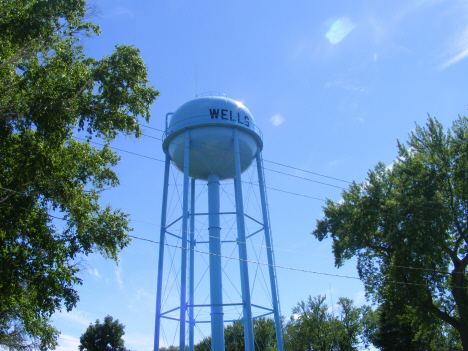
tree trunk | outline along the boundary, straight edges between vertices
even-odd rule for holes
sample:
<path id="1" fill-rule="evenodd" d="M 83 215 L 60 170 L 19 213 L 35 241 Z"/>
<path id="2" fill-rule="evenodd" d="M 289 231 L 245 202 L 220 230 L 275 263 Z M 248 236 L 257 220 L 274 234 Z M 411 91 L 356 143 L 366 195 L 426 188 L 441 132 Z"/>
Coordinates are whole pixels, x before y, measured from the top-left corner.
<path id="1" fill-rule="evenodd" d="M 458 325 L 452 325 L 459 332 L 462 343 L 463 349 L 464 351 L 468 351 L 468 303 L 467 282 L 465 278 L 465 268 L 466 264 L 459 262 L 454 262 L 454 268 L 451 275 L 453 284 L 452 293 L 458 310 L 459 316 L 459 321 Z"/>
<path id="2" fill-rule="evenodd" d="M 465 332 L 459 331 L 462 344 L 463 349 L 464 351 L 468 351 L 468 333 L 466 330 Z"/>

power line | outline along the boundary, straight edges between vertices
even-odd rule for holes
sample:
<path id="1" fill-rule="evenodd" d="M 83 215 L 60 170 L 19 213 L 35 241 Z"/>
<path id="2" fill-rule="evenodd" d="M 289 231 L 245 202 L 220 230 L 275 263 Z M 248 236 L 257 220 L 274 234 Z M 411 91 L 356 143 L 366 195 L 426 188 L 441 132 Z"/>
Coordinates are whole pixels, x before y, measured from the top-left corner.
<path id="1" fill-rule="evenodd" d="M 291 252 L 305 254 L 312 256 L 316 256 L 330 258 L 334 258 L 330 256 L 316 255 L 297 251 L 271 247 L 235 240 L 230 240 L 230 242 L 241 244 L 247 244 L 252 246 L 256 246 L 264 248 L 269 248 L 276 251 L 278 250 L 287 252 Z M 452 274 L 444 271 L 426 268 L 396 265 L 389 265 L 389 267 L 402 268 L 413 270 L 420 270 L 441 273 L 447 275 Z M 155 226 L 161 228 L 162 226 L 154 223 L 143 221 L 131 219 L 131 221 L 143 223 L 149 225 Z M 0 202 L 0 204 L 11 207 L 16 207 L 28 211 L 33 212 L 33 211 L 22 207 L 3 202 Z M 65 221 L 71 222 L 75 222 L 73 220 L 55 216 L 48 213 L 46 214 L 53 218 Z M 219 240 L 223 240 L 220 238 L 194 232 L 194 234 L 210 238 L 215 238 Z M 0 187 L 0 189 L 9 191 L 21 194 L 21 192 L 16 191 L 9 189 Z M 459 274 L 465 274 L 462 272 L 453 272 Z M 187 233 L 192 234 L 188 230 Z M 144 240 L 150 240 L 148 239 L 141 239 Z M 337 259 L 340 260 L 345 260 L 343 259 Z M 127 235 L 130 237 L 132 235 Z M 236 259 L 231 257 L 229 258 Z"/>
<path id="2" fill-rule="evenodd" d="M 334 274 L 330 273 L 320 272 L 291 267 L 276 265 L 272 265 L 267 263 L 248 260 L 244 260 L 239 258 L 221 255 L 194 249 L 186 248 L 179 246 L 166 243 L 162 243 L 158 241 L 153 240 L 139 237 L 131 235 L 127 235 L 130 237 L 138 240 L 150 242 L 152 243 L 185 250 L 219 257 L 229 259 L 260 265 L 288 270 L 296 271 L 313 274 L 329 276 L 349 279 L 360 280 L 360 278 L 351 276 Z M 425 286 L 429 287 L 429 284 L 414 283 L 393 281 L 387 280 L 382 283 L 389 283 L 393 284 L 406 285 Z M 450 288 L 455 288 L 466 289 L 465 287 L 450 286 Z"/>
<path id="3" fill-rule="evenodd" d="M 328 176 L 318 173 L 309 171 L 277 162 L 261 158 L 263 162 L 267 162 L 278 165 L 288 168 L 307 173 L 312 174 L 331 179 L 344 182 L 350 184 L 354 183 L 341 179 Z M 263 169 L 288 176 L 294 177 L 300 179 L 336 188 L 347 191 L 347 189 L 342 187 L 330 184 L 291 174 L 272 169 L 267 168 L 263 167 Z M 231 151 L 230 149 L 224 148 L 218 145 L 216 145 L 197 140 L 195 141 L 198 143 L 203 144 L 212 147 L 220 149 L 226 151 Z M 218 157 L 223 158 L 230 160 L 235 161 L 233 158 L 227 157 L 223 155 L 219 155 L 211 153 L 205 150 L 197 150 L 200 152 Z M 145 134 L 141 131 L 141 135 L 146 137 L 162 141 L 164 139 Z M 143 128 L 148 128 L 154 130 L 159 131 L 165 134 L 166 132 L 160 129 L 148 126 L 140 126 Z M 432 209 L 432 208 L 425 206 L 412 203 L 412 207 L 413 206 L 425 209 Z M 440 203 L 434 201 L 426 200 L 427 202 L 432 204 L 441 205 Z M 400 193 L 400 195 L 413 201 L 413 198 Z M 183 134 L 179 134 L 178 137 L 185 139 L 187 138 Z M 240 161 L 240 163 L 250 165 L 250 163 Z M 201 117 L 202 115 L 188 118 L 188 119 Z M 174 143 L 175 145 L 184 146 L 186 145 Z M 238 152 L 242 155 L 251 156 L 240 152 Z M 141 155 L 144 157 L 150 158 L 151 157 Z M 319 199 L 318 200 L 325 201 L 327 200 Z M 80 138 L 74 137 L 78 139 L 85 140 Z M 127 151 L 121 150 L 125 153 Z M 257 164 L 253 166 L 258 167 Z"/>
<path id="4" fill-rule="evenodd" d="M 271 187 L 263 185 L 264 188 L 297 196 L 325 202 L 327 202 L 327 199 L 323 199 L 299 193 L 292 192 L 285 190 Z M 154 160 L 165 163 L 165 161 L 159 159 L 144 155 L 129 151 L 114 147 L 110 146 L 107 146 L 109 148 L 114 149 L 119 151 Z M 407 217 L 404 215 L 385 212 L 379 210 L 365 209 L 360 209 L 367 212 L 371 212 L 381 214 L 383 214 L 395 217 Z M 75 137 L 75 139 L 82 140 L 87 142 L 97 144 L 95 145 L 105 146 L 105 145 L 95 142 L 86 140 L 81 138 Z M 438 223 L 432 220 L 428 220 L 418 217 L 412 217 L 418 219 L 424 222 L 431 223 Z M 243 183 L 253 185 L 253 182 L 241 181 Z M 200 171 L 198 169 L 189 166 L 188 168 L 196 171 Z M 418 205 L 413 204 L 413 206 L 422 207 Z M 339 205 L 339 203 L 332 201 L 334 203 Z M 428 208 L 427 206 L 422 208 Z M 259 186 L 261 185 L 255 184 Z"/>
<path id="5" fill-rule="evenodd" d="M 199 250 L 181 247 L 181 246 L 174 245 L 153 240 L 139 237 L 132 235 L 127 234 L 127 236 L 138 240 L 150 242 L 155 244 L 164 245 L 170 247 L 196 252 L 202 254 L 206 254 L 223 258 L 235 260 L 259 265 L 266 266 L 288 270 L 296 271 L 313 274 L 329 276 L 341 278 L 345 278 L 349 279 L 360 280 L 360 277 L 355 277 L 322 272 L 314 271 L 291 267 L 276 265 L 269 265 L 271 264 L 256 261 L 246 260 L 234 257 L 216 254 Z M 393 281 L 387 280 L 383 282 L 392 284 L 407 285 L 424 286 L 431 287 L 427 284 Z M 48 216 L 57 219 L 69 222 L 76 222 L 72 220 L 61 217 L 54 216 L 47 213 Z M 8 206 L 21 208 L 28 211 L 27 209 L 10 204 L 4 203 L 0 203 L 0 204 Z M 448 288 L 454 288 L 467 289 L 464 287 L 452 286 L 448 286 Z M 412 268 L 410 267 L 404 267 L 407 268 Z"/>
<path id="6" fill-rule="evenodd" d="M 274 190 L 280 192 L 286 193 L 297 196 L 304 197 L 320 201 L 326 202 L 328 200 L 324 199 L 318 198 L 303 194 L 297 193 L 292 192 L 280 189 L 264 186 L 264 188 Z M 110 146 L 106 146 L 106 147 L 119 151 L 150 159 L 160 162 L 165 163 L 165 161 L 163 160 L 148 156 L 133 152 Z M 74 137 L 75 139 L 82 140 L 87 142 L 97 144 L 95 145 L 105 146 L 105 145 L 95 142 L 76 137 Z M 252 185 L 254 183 L 245 181 L 240 182 Z M 188 168 L 197 171 L 201 171 L 193 167 Z"/>
<path id="7" fill-rule="evenodd" d="M 314 180 L 307 178 L 284 172 L 268 168 L 263 167 L 263 169 L 280 174 L 300 179 L 319 184 L 340 189 L 345 191 L 349 189 L 338 186 Z M 197 151 L 220 158 L 223 158 L 232 161 L 236 161 L 231 157 L 211 153 L 205 150 L 197 150 Z M 318 173 L 310 172 L 304 170 L 272 161 L 267 161 L 268 162 L 272 163 L 297 170 L 314 174 Z M 202 144 L 223 150 L 228 151 L 232 150 L 225 148 L 215 145 L 195 140 L 198 143 Z M 141 133 L 143 136 L 151 138 L 157 140 L 163 141 L 163 139 L 145 134 Z M 425 209 L 433 209 L 429 207 L 412 203 L 413 206 Z M 413 198 L 403 194 L 399 194 L 403 197 L 408 199 L 413 200 Z M 440 203 L 432 201 L 426 200 L 429 203 L 440 205 Z M 185 145 L 183 144 L 174 143 L 174 145 L 185 147 Z M 250 166 L 251 163 L 239 161 L 241 163 Z M 339 179 L 321 175 L 328 178 L 339 180 Z M 181 134 L 178 136 L 186 139 L 186 137 Z M 258 168 L 258 164 L 253 164 L 251 165 Z M 251 155 L 239 153 L 250 157 Z M 151 129 L 159 130 L 155 128 Z M 267 160 L 261 159 L 265 161 Z M 347 182 L 351 184 L 351 182 Z"/>
<path id="8" fill-rule="evenodd" d="M 68 339 L 64 338 L 59 336 L 58 338 L 63 340 L 72 341 L 70 342 L 80 343 L 80 341 Z"/>
<path id="9" fill-rule="evenodd" d="M 326 178 L 343 182 L 350 184 L 354 183 L 353 182 L 329 176 L 314 172 L 287 165 L 277 162 L 269 160 L 263 159 L 264 162 L 268 162 L 288 168 L 296 170 L 315 175 Z M 226 149 L 217 145 L 215 145 L 197 140 L 198 143 L 217 148 L 224 150 L 226 150 Z M 141 127 L 146 128 L 158 131 L 163 133 L 167 133 L 166 132 L 160 129 L 152 127 L 147 126 L 143 126 Z M 186 137 L 182 135 L 178 135 L 181 137 L 185 139 Z M 239 153 L 245 155 L 247 154 Z M 144 135 L 143 132 L 142 135 Z"/>
<path id="10" fill-rule="evenodd" d="M 312 182 L 319 184 L 336 188 L 343 190 L 346 190 L 346 188 L 318 181 L 303 177 L 268 168 L 263 167 L 264 170 L 266 170 L 284 175 Z M 205 150 L 197 150 L 198 152 L 202 152 L 209 155 L 215 156 L 219 158 L 223 158 L 228 160 L 235 161 L 235 159 L 224 155 L 219 155 L 209 152 Z M 206 144 L 215 147 L 219 148 L 223 150 L 230 151 L 230 149 L 223 148 L 213 145 L 208 144 L 203 142 L 195 141 L 198 143 Z M 158 140 L 164 140 L 161 138 L 159 138 L 142 133 L 143 136 Z M 240 161 L 240 163 L 250 166 L 251 164 L 247 162 Z M 182 144 L 174 143 L 174 145 L 185 146 Z M 258 168 L 258 165 L 252 165 Z M 247 155 L 250 156 L 252 155 Z"/>
<path id="11" fill-rule="evenodd" d="M 304 252 L 299 251 L 280 248 L 269 247 L 269 246 L 251 243 L 234 240 L 229 240 L 230 243 L 245 244 L 252 246 L 256 246 L 261 248 L 270 249 L 274 250 L 275 252 L 280 251 L 303 254 L 310 256 L 328 258 L 333 258 L 336 260 L 342 261 L 346 260 L 342 258 L 337 258 L 330 256 L 320 255 Z M 389 264 L 388 267 L 403 268 L 411 270 L 419 270 L 431 272 L 439 273 L 447 275 L 451 275 L 451 273 L 444 271 L 435 269 L 415 267 L 409 266 L 403 266 L 399 265 Z M 153 223 L 131 219 L 131 221 L 136 222 L 154 226 L 161 228 L 163 226 Z M 195 232 L 193 233 L 206 238 L 214 238 L 218 240 L 222 240 L 221 238 L 204 234 L 199 233 Z M 458 274 L 465 274 L 462 272 L 452 272 Z M 192 234 L 192 231 L 188 231 L 189 234 Z"/>
<path id="12" fill-rule="evenodd" d="M 288 168 L 323 177 L 351 184 L 355 183 L 349 181 L 338 178 L 327 176 L 319 173 L 313 172 L 284 164 L 269 160 L 263 159 L 262 158 L 263 162 L 267 162 L 278 165 Z M 294 175 L 270 169 L 264 168 L 264 169 L 278 173 L 294 177 L 316 183 L 341 189 L 344 190 L 348 190 L 345 188 L 325 183 Z M 220 146 L 196 140 L 198 143 L 223 150 L 230 150 Z M 166 135 L 167 131 L 152 127 L 148 126 L 140 126 L 141 127 L 150 129 L 161 132 Z M 145 134 L 141 131 L 141 135 L 154 139 L 163 141 L 163 139 Z M 221 155 L 217 155 L 210 153 L 205 150 L 199 150 L 199 151 L 219 157 L 226 158 Z M 416 204 L 412 204 L 413 206 L 422 208 L 431 209 L 430 207 L 420 205 Z M 426 200 L 428 203 L 432 203 L 438 205 L 442 205 L 439 203 L 434 201 Z M 200 116 L 195 116 L 185 119 L 184 121 L 189 119 L 201 117 L 205 115 L 198 115 Z M 400 195 L 411 200 L 414 198 L 402 194 Z M 178 137 L 185 139 L 187 138 L 183 134 L 179 134 Z M 239 152 L 242 155 L 252 156 L 243 153 Z M 176 145 L 183 146 L 185 145 L 180 144 Z M 246 164 L 245 162 L 239 161 L 242 163 Z M 234 159 L 228 158 L 227 159 L 233 160 Z M 327 200 L 319 199 L 325 201 Z M 136 132 L 132 133 L 135 134 Z"/>

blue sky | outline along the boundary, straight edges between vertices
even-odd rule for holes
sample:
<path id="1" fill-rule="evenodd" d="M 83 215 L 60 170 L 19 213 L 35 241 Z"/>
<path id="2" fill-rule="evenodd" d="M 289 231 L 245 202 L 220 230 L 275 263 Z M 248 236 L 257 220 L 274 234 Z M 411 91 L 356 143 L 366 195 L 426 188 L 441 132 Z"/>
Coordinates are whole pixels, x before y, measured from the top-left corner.
<path id="1" fill-rule="evenodd" d="M 88 55 L 98 58 L 110 53 L 116 44 L 136 45 L 149 68 L 149 80 L 162 94 L 152 107 L 151 128 L 164 129 L 164 114 L 174 111 L 185 102 L 206 91 L 216 91 L 241 102 L 251 111 L 264 135 L 263 159 L 348 181 L 364 181 L 368 170 L 380 161 L 390 165 L 396 156 L 396 140 L 405 140 L 415 123 L 424 124 L 428 113 L 436 117 L 447 127 L 460 114 L 465 115 L 468 102 L 465 78 L 468 72 L 468 0 L 419 0 L 383 2 L 367 1 L 195 1 L 97 0 L 101 15 L 93 20 L 102 27 L 102 36 L 84 41 Z M 53 315 L 54 324 L 62 331 L 59 350 L 76 350 L 79 337 L 90 323 L 109 314 L 126 325 L 125 341 L 131 350 L 152 351 L 156 285 L 157 245 L 134 240 L 131 245 L 121 252 L 119 266 L 96 255 L 84 258 L 83 286 L 79 287 L 81 301 L 73 311 Z M 310 233 L 322 215 L 323 202 L 269 189 L 268 194 L 277 265 L 333 274 L 357 277 L 354 260 L 339 269 L 334 268 L 330 241 L 318 242 Z M 158 239 L 162 192 L 163 163 L 120 152 L 123 161 L 115 168 L 122 185 L 103 194 L 102 201 L 131 214 L 133 235 L 151 239 Z M 341 296 L 352 298 L 359 305 L 366 303 L 362 284 L 356 280 L 277 269 L 282 313 L 289 318 L 293 306 L 310 295 L 327 294 L 329 304 L 330 286 L 335 303 Z M 340 189 L 284 175 L 266 170 L 266 186 L 321 199 L 340 200 Z M 160 141 L 144 136 L 139 140 L 129 137 L 119 137 L 113 145 L 122 149 L 164 160 Z M 266 162 L 264 167 L 340 187 L 348 184 Z M 145 134 L 160 138 L 161 132 L 145 128 Z"/>

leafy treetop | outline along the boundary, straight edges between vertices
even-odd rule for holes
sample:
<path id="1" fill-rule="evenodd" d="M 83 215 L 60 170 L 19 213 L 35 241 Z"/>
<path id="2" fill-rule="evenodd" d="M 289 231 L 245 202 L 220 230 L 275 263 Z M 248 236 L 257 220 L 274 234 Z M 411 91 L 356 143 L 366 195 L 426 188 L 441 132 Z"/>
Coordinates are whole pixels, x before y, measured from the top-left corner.
<path id="1" fill-rule="evenodd" d="M 339 205 L 329 200 L 324 208 L 324 219 L 318 221 L 313 235 L 318 239 L 332 238 L 336 266 L 341 266 L 346 260 L 357 255 L 357 268 L 368 295 L 384 306 L 401 306 L 385 310 L 387 322 L 392 323 L 405 316 L 411 320 L 410 324 L 418 327 L 418 334 L 421 338 L 443 322 L 458 332 L 464 350 L 468 350 L 468 292 L 467 288 L 468 238 L 468 119 L 460 116 L 453 124 L 451 130 L 444 132 L 442 124 L 430 116 L 425 127 L 418 126 L 410 135 L 406 146 L 398 141 L 399 158 L 390 168 L 380 163 L 368 173 L 368 180 L 361 184 L 352 184 L 348 190 L 343 192 L 343 201 Z"/>
<path id="2" fill-rule="evenodd" d="M 139 118 L 149 121 L 151 104 L 160 93 L 148 85 L 147 70 L 138 49 L 132 46 L 117 46 L 111 54 L 98 60 L 85 55 L 81 39 L 101 33 L 97 25 L 85 21 L 87 8 L 85 0 L 17 0 L 2 2 L 0 9 L 0 273 L 0 345 L 10 339 L 14 330 L 22 331 L 24 345 L 31 344 L 27 339 L 37 342 L 42 349 L 55 347 L 57 332 L 50 324 L 49 318 L 59 308 L 73 309 L 79 298 L 75 286 L 82 283 L 79 273 L 81 268 L 80 256 L 96 252 L 117 261 L 119 250 L 128 245 L 129 217 L 120 210 L 99 204 L 100 192 L 120 183 L 112 168 L 121 159 L 107 146 L 120 133 L 140 137 Z M 86 138 L 98 137 L 104 140 L 105 147 L 97 148 L 74 137 L 77 132 Z M 63 217 L 66 221 L 56 221 L 55 217 Z"/>

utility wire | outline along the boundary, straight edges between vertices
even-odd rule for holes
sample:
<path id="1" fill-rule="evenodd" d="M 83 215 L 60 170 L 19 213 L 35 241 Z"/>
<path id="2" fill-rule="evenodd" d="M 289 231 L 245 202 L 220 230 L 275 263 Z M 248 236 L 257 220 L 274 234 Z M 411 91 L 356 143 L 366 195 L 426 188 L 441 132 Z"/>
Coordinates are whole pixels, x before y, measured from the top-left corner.
<path id="1" fill-rule="evenodd" d="M 266 170 L 284 175 L 300 179 L 319 184 L 336 188 L 343 190 L 349 190 L 346 188 L 326 183 L 284 172 L 268 168 L 263 167 L 264 170 Z M 211 153 L 205 150 L 196 150 L 199 152 L 217 157 L 226 159 L 232 161 L 236 161 L 232 157 Z M 195 142 L 226 151 L 232 151 L 232 150 L 215 145 L 195 140 Z M 310 172 L 300 169 L 278 163 L 272 161 L 268 161 L 268 162 L 277 164 L 286 167 L 309 173 L 315 174 L 317 173 Z M 163 141 L 163 139 L 145 134 L 141 133 L 143 136 L 151 138 L 157 140 Z M 433 209 L 427 206 L 415 204 L 413 202 L 413 206 L 425 209 Z M 441 205 L 440 203 L 432 201 L 426 200 L 427 202 L 432 204 Z M 250 166 L 252 163 L 239 161 L 242 165 L 243 164 Z M 400 195 L 413 201 L 413 198 L 402 194 Z M 185 147 L 185 144 L 180 144 L 173 142 L 174 145 Z M 181 134 L 177 136 L 186 139 L 186 137 Z M 251 155 L 241 153 L 239 154 L 251 157 Z M 253 166 L 258 168 L 258 164 L 252 164 Z M 338 179 L 325 176 L 323 176 L 333 179 Z M 261 160 L 265 161 L 264 159 Z M 351 182 L 348 183 L 352 184 Z"/>
<path id="2" fill-rule="evenodd" d="M 327 199 L 323 199 L 299 193 L 292 192 L 281 189 L 271 187 L 263 185 L 264 188 L 288 194 L 320 201 L 327 202 Z M 108 145 L 107 147 L 123 152 L 150 159 L 165 163 L 165 161 L 159 159 L 144 155 L 129 151 L 114 147 Z M 390 213 L 377 210 L 367 209 L 360 209 L 367 212 L 371 212 L 381 214 L 383 214 L 395 217 L 406 217 L 405 215 L 399 214 Z M 437 221 L 429 220 L 424 219 L 419 217 L 413 217 L 414 219 L 418 219 L 424 222 L 431 223 L 437 223 Z M 96 145 L 105 146 L 105 145 L 95 142 L 86 140 L 81 138 L 75 137 L 76 139 L 96 144 Z M 254 185 L 254 182 L 242 181 L 240 182 L 244 183 Z M 196 168 L 191 167 L 188 168 L 197 171 L 201 171 Z M 335 204 L 339 205 L 339 203 L 331 201 Z M 414 204 L 412 206 L 422 207 Z M 255 184 L 259 186 L 261 185 Z"/>
<path id="3" fill-rule="evenodd" d="M 80 341 L 73 340 L 64 338 L 59 336 L 58 338 L 63 340 L 72 341 L 70 342 L 80 343 Z"/>
<path id="4" fill-rule="evenodd" d="M 331 179 L 351 184 L 355 183 L 352 182 L 328 176 L 318 173 L 309 171 L 277 162 L 261 158 L 263 162 L 267 162 L 288 168 L 307 173 Z M 347 189 L 342 187 L 330 184 L 317 181 L 307 178 L 283 172 L 276 170 L 263 167 L 263 169 L 281 174 L 316 183 L 340 189 L 346 191 Z M 203 144 L 211 147 L 220 149 L 226 151 L 230 151 L 230 149 L 227 149 L 220 146 L 196 140 L 197 143 Z M 197 150 L 200 152 L 218 157 L 223 158 L 230 160 L 234 160 L 234 159 L 221 155 L 211 153 L 205 150 Z M 161 132 L 165 134 L 166 132 L 160 129 L 148 126 L 141 126 L 142 128 L 146 128 Z M 145 134 L 141 132 L 143 136 L 157 140 L 163 141 L 164 139 Z M 432 209 L 432 208 L 425 206 L 412 203 L 413 206 L 421 208 Z M 432 203 L 437 205 L 441 205 L 440 203 L 433 201 L 425 200 L 429 203 Z M 179 134 L 178 137 L 185 139 L 187 138 L 183 134 Z M 404 197 L 413 200 L 412 197 L 401 194 Z M 240 163 L 250 165 L 250 163 L 240 161 Z M 243 153 L 239 152 L 240 155 L 251 156 Z M 195 116 L 187 119 L 202 117 L 200 116 Z M 186 145 L 174 143 L 177 145 L 182 146 Z M 85 140 L 80 138 L 74 137 L 78 139 Z M 258 167 L 257 164 L 253 166 Z M 150 158 L 146 156 L 142 157 Z M 327 200 L 319 199 L 325 201 Z"/>
<path id="5" fill-rule="evenodd" d="M 268 162 L 288 168 L 296 170 L 326 178 L 343 182 L 350 184 L 354 183 L 349 181 L 348 181 L 314 172 L 302 169 L 287 165 L 277 162 L 269 160 L 263 159 L 264 162 Z M 218 148 L 222 150 L 228 150 L 224 148 L 217 145 L 215 145 L 197 140 L 197 143 L 203 144 L 212 147 Z M 150 129 L 164 133 L 166 133 L 166 132 L 160 129 L 152 127 L 147 126 L 143 126 L 141 127 Z M 241 155 L 251 156 L 246 154 L 240 152 Z M 186 138 L 184 135 L 179 135 L 179 137 Z M 161 137 L 160 140 L 164 140 Z M 144 135 L 143 133 L 141 134 Z M 155 138 L 157 137 L 152 137 Z"/>
<path id="6" fill-rule="evenodd" d="M 138 240 L 150 242 L 156 244 L 163 245 L 174 248 L 181 249 L 188 251 L 192 251 L 197 253 L 210 255 L 233 260 L 265 266 L 307 273 L 321 275 L 343 278 L 349 279 L 360 280 L 360 278 L 351 276 L 334 274 L 303 269 L 291 267 L 276 265 L 272 265 L 267 263 L 248 260 L 241 259 L 239 258 L 221 255 L 199 250 L 181 247 L 181 246 L 174 245 L 153 240 L 139 237 L 131 235 L 127 235 L 130 237 Z M 394 281 L 386 280 L 382 283 L 389 283 L 393 284 L 406 285 L 425 286 L 430 287 L 426 284 Z M 450 286 L 450 288 L 455 288 L 466 289 L 465 287 Z"/>
<path id="7" fill-rule="evenodd" d="M 264 188 L 274 190 L 280 192 L 287 193 L 289 194 L 321 201 L 326 202 L 327 200 L 303 194 L 297 193 L 292 192 L 280 189 L 264 186 Z M 109 148 L 126 153 L 132 154 L 138 156 L 164 163 L 165 163 L 165 160 L 163 160 L 156 158 L 129 151 L 118 148 L 117 147 L 107 146 Z M 78 137 L 73 137 L 76 139 L 102 146 L 106 145 L 102 144 L 96 142 L 86 140 Z M 240 182 L 252 185 L 254 184 L 254 183 L 246 181 L 242 181 Z M 193 167 L 189 167 L 189 169 L 197 171 L 201 171 L 198 169 Z"/>
<path id="8" fill-rule="evenodd" d="M 403 268 L 413 270 L 418 270 L 429 271 L 449 275 L 452 274 L 439 270 L 407 266 L 393 265 L 389 265 L 390 267 Z M 229 242 L 234 242 L 240 244 L 246 244 L 265 248 L 269 248 L 276 251 L 275 247 L 269 247 L 267 246 L 244 242 L 236 240 L 232 240 Z M 55 216 L 48 213 L 46 213 L 49 217 L 68 222 L 77 222 L 73 220 Z M 6 206 L 19 208 L 31 212 L 35 211 L 3 202 L 0 202 L 0 204 Z M 133 221 L 155 226 L 162 228 L 162 226 L 157 224 L 148 222 L 133 220 Z M 195 232 L 193 233 L 202 236 L 207 236 L 210 238 L 215 238 L 219 240 L 223 239 L 216 237 L 202 234 Z M 294 250 L 277 249 L 284 251 L 301 253 L 303 252 L 292 251 Z M 19 192 L 13 190 L 0 187 L 0 189 L 5 190 L 11 191 L 19 193 Z M 235 259 L 237 258 L 226 256 L 219 256 L 222 257 L 231 259 Z M 135 237 L 137 239 L 151 241 L 150 239 L 146 239 Z M 255 261 L 245 261 L 247 262 L 263 264 Z M 271 266 L 274 267 L 285 268 L 285 267 L 273 265 Z M 459 274 L 465 274 L 462 272 L 452 272 Z M 176 246 L 167 244 L 163 244 L 169 246 L 178 247 Z M 196 252 L 205 253 L 205 252 L 194 250 Z M 193 232 L 187 231 L 188 235 Z M 330 256 L 322 256 L 320 257 L 326 257 L 331 258 Z M 321 274 L 327 275 L 326 273 L 316 273 Z M 308 254 L 314 256 L 320 256 L 318 255 Z M 130 237 L 134 237 L 134 236 L 127 234 Z M 291 268 L 293 270 L 301 270 L 297 269 Z M 426 285 L 424 284 L 418 284 L 421 285 Z M 403 283 L 399 282 L 402 284 L 407 284 Z"/>
<path id="9" fill-rule="evenodd" d="M 262 159 L 264 163 L 267 162 L 288 168 L 307 173 L 343 182 L 350 184 L 355 183 L 349 181 L 338 178 L 332 177 L 318 173 L 302 169 L 266 159 Z M 348 189 L 337 186 L 325 183 L 323 183 L 309 179 L 274 170 L 268 169 L 268 170 L 282 174 L 291 176 L 325 185 L 345 190 Z M 197 141 L 198 143 L 223 150 L 228 150 L 228 149 L 215 145 L 201 141 Z M 146 128 L 161 132 L 164 134 L 168 133 L 161 129 L 156 128 L 148 126 L 144 126 L 140 125 L 141 128 Z M 163 140 L 163 139 L 148 135 L 141 132 L 141 135 L 158 140 Z M 417 207 L 431 209 L 430 207 L 415 204 L 411 204 Z M 433 201 L 425 200 L 429 203 L 440 205 L 440 203 Z M 185 119 L 184 121 L 188 119 L 197 118 L 204 116 L 203 114 L 199 116 L 195 116 Z M 186 137 L 182 134 L 177 136 L 185 139 Z M 411 200 L 413 198 L 409 196 L 401 195 Z M 207 152 L 203 150 L 198 150 L 202 152 L 207 153 Z M 246 154 L 239 152 L 242 155 L 246 155 Z M 224 157 L 219 155 L 215 155 L 219 157 Z"/>
<path id="10" fill-rule="evenodd" d="M 266 170 L 277 173 L 308 181 L 323 185 L 332 187 L 337 188 L 342 190 L 346 190 L 346 188 L 314 180 L 307 178 L 284 172 L 268 168 L 263 167 L 264 170 Z M 197 150 L 198 152 L 202 152 L 205 154 L 211 155 L 219 158 L 223 158 L 231 161 L 235 161 L 234 158 L 223 155 L 214 154 L 209 152 L 205 150 Z M 143 136 L 158 140 L 162 140 L 164 139 L 152 136 L 142 133 Z M 250 166 L 252 163 L 239 161 L 241 162 L 239 163 Z M 226 151 L 231 151 L 229 149 L 218 147 Z M 186 145 L 174 143 L 174 145 L 184 146 Z M 196 141 L 198 143 L 206 144 L 207 143 Z M 258 165 L 251 165 L 258 168 Z M 210 145 L 216 147 L 218 146 Z M 252 155 L 247 155 L 250 157 Z"/>
<path id="11" fill-rule="evenodd" d="M 304 252 L 286 249 L 270 247 L 262 245 L 234 240 L 229 241 L 233 243 L 243 244 L 247 244 L 251 246 L 257 246 L 262 248 L 282 251 L 294 253 L 298 253 L 307 255 L 311 256 L 329 258 L 334 258 L 334 257 L 322 255 L 318 255 Z M 427 271 L 449 275 L 452 274 L 447 272 L 440 270 L 425 268 L 407 266 L 395 265 L 388 265 L 391 267 L 400 268 L 404 268 L 412 270 L 420 270 Z M 131 221 L 145 224 L 155 226 L 161 228 L 162 226 L 155 223 L 132 219 L 130 219 Z M 220 238 L 195 232 L 193 233 L 203 237 L 214 238 L 219 240 L 223 240 Z M 4 202 L 0 202 L 2 204 L 8 206 L 20 208 L 27 211 L 33 211 L 22 207 L 12 205 Z M 11 189 L 0 187 L 0 189 L 20 194 L 24 194 L 23 193 Z M 67 221 L 71 221 L 64 218 L 57 217 L 52 215 L 48 214 L 50 217 L 61 220 Z M 334 259 L 341 261 L 346 259 L 336 258 Z M 459 274 L 465 274 L 462 272 L 453 272 Z M 190 231 L 187 233 L 192 234 Z"/>
<path id="12" fill-rule="evenodd" d="M 302 254 L 310 256 L 328 258 L 333 258 L 338 261 L 346 261 L 342 258 L 336 258 L 331 256 L 319 255 L 306 252 L 299 251 L 280 248 L 269 247 L 269 246 L 251 243 L 234 240 L 229 240 L 229 243 L 246 244 L 250 246 L 256 246 L 261 248 L 274 250 L 275 252 L 280 251 Z M 426 268 L 389 264 L 388 267 L 403 268 L 411 270 L 418 270 L 431 272 L 438 273 L 446 275 L 451 275 L 451 273 L 441 270 Z M 131 221 L 145 224 L 155 226 L 160 228 L 163 226 L 153 223 L 131 219 Z M 200 233 L 195 231 L 193 234 L 196 234 L 205 238 L 212 238 L 222 240 L 221 238 Z M 452 272 L 458 274 L 465 274 L 462 272 Z M 188 231 L 188 235 L 193 233 L 190 231 Z M 195 244 L 201 244 L 195 241 Z"/>

